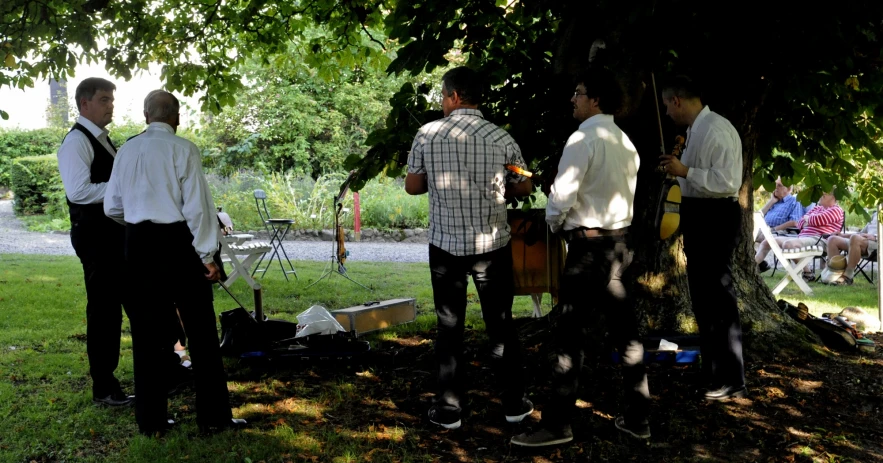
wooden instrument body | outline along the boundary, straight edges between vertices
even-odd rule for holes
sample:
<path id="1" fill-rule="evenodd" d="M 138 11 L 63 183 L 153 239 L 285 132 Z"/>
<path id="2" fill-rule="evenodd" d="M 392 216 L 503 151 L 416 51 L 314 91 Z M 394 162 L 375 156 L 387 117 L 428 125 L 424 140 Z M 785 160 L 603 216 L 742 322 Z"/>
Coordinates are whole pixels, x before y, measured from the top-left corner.
<path id="1" fill-rule="evenodd" d="M 680 206 L 682 199 L 680 184 L 676 176 L 667 173 L 662 183 L 656 211 L 655 227 L 659 232 L 659 237 L 663 240 L 667 239 L 673 235 L 678 231 L 680 223 Z M 679 158 L 684 147 L 684 138 L 678 135 L 675 140 L 675 145 L 672 151 L 673 155 Z"/>

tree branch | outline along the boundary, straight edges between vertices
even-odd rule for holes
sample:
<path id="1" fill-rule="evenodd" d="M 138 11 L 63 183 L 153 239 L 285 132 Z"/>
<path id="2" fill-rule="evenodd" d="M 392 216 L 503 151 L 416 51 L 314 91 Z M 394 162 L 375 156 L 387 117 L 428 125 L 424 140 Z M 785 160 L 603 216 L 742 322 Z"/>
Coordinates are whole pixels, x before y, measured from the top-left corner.
<path id="1" fill-rule="evenodd" d="M 380 45 L 384 52 L 386 52 L 387 51 L 383 43 L 380 42 L 380 41 L 373 37 L 373 36 L 368 30 L 363 23 L 362 25 L 361 23 L 361 27 L 364 32 L 369 36 L 370 40 Z"/>

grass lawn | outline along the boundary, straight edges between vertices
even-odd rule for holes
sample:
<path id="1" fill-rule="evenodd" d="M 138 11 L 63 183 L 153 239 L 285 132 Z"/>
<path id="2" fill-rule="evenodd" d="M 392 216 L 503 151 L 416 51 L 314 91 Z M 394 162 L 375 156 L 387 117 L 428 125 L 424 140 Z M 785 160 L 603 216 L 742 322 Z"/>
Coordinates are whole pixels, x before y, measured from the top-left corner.
<path id="1" fill-rule="evenodd" d="M 518 429 L 501 425 L 499 404 L 473 410 L 461 434 L 442 433 L 422 419 L 434 376 L 431 345 L 435 323 L 427 264 L 350 263 L 350 276 L 375 290 L 371 293 L 334 274 L 308 290 L 304 288 L 323 271 L 325 262 L 294 262 L 301 280 L 285 281 L 277 270 L 264 278 L 264 308 L 269 317 L 293 320 L 296 314 L 317 303 L 333 310 L 373 300 L 415 297 L 419 320 L 368 337 L 374 350 L 372 364 L 295 363 L 266 366 L 226 359 L 234 416 L 248 419 L 253 427 L 239 433 L 227 432 L 208 437 L 197 436 L 192 390 L 171 398 L 169 412 L 180 426 L 161 440 L 137 435 L 133 409 L 103 409 L 92 405 L 85 346 L 85 295 L 80 264 L 75 257 L 64 257 L 0 254 L 0 462 L 91 461 L 161 462 L 168 461 L 219 462 L 397 462 L 582 461 L 598 459 L 615 461 L 632 451 L 666 456 L 665 461 L 692 461 L 704 454 L 721 455 L 708 440 L 720 441 L 731 428 L 739 437 L 736 447 L 750 459 L 772 454 L 782 458 L 798 450 L 781 450 L 799 442 L 805 455 L 835 455 L 830 461 L 849 461 L 829 452 L 853 437 L 845 431 L 831 431 L 832 423 L 820 423 L 804 437 L 767 424 L 744 426 L 738 415 L 722 409 L 669 407 L 686 385 L 658 386 L 657 378 L 683 376 L 670 371 L 654 373 L 651 383 L 660 411 L 658 443 L 636 445 L 616 434 L 603 400 L 594 405 L 581 402 L 583 408 L 594 407 L 585 419 L 600 421 L 599 428 L 580 436 L 582 442 L 569 448 L 527 457 L 508 449 L 508 438 Z M 875 312 L 877 297 L 873 287 L 859 277 L 853 287 L 842 288 L 813 284 L 815 298 L 807 298 L 792 284 L 780 296 L 793 303 L 804 301 L 816 315 L 851 305 Z M 126 390 L 132 391 L 132 358 L 128 324 L 124 321 L 123 350 L 118 374 Z M 764 375 L 795 368 L 791 363 L 752 366 L 752 380 L 760 390 Z M 471 287 L 468 327 L 483 330 L 475 289 Z M 516 317 L 531 317 L 532 305 L 528 297 L 516 297 Z M 215 308 L 218 313 L 237 306 L 221 289 L 216 293 Z M 243 303 L 253 303 L 246 283 L 237 280 L 232 289 Z M 758 406 L 782 407 L 770 401 L 792 400 L 783 396 L 757 397 Z M 472 361 L 477 379 L 488 376 L 479 361 Z M 770 382 L 778 394 L 792 393 L 791 389 Z M 606 385 L 588 384 L 593 395 Z M 485 390 L 469 392 L 481 399 L 489 395 Z M 718 424 L 696 427 L 697 419 Z M 669 429 L 679 429 L 679 435 L 665 436 Z M 543 312 L 550 310 L 547 294 Z M 783 413 L 802 413 L 792 408 Z"/>
<path id="2" fill-rule="evenodd" d="M 263 421 L 255 415 L 287 416 L 282 421 L 244 432 L 245 439 L 230 433 L 193 440 L 196 430 L 192 400 L 173 397 L 169 411 L 180 421 L 182 430 L 159 441 L 138 436 L 132 409 L 105 409 L 92 406 L 85 343 L 85 293 L 79 261 L 74 257 L 65 257 L 0 254 L 0 462 L 41 461 L 180 461 L 307 461 L 314 456 L 333 462 L 369 461 L 363 455 L 379 444 L 387 449 L 372 461 L 434 461 L 427 449 L 423 449 L 407 427 L 374 432 L 372 423 L 355 423 L 351 429 L 341 429 L 322 416 L 337 416 L 362 398 L 353 395 L 353 383 L 371 377 L 370 371 L 344 374 L 348 379 L 334 378 L 323 390 L 307 378 L 322 366 L 295 364 L 296 375 L 301 375 L 298 397 L 282 397 L 270 403 L 235 403 L 234 416 Z M 318 303 L 331 310 L 357 305 L 367 301 L 407 297 L 416 297 L 418 321 L 366 337 L 375 345 L 420 332 L 424 334 L 436 324 L 427 264 L 365 263 L 353 262 L 347 265 L 351 277 L 375 290 L 371 293 L 335 274 L 309 289 L 303 289 L 322 273 L 326 262 L 296 261 L 299 279 L 286 282 L 279 271 L 269 273 L 264 280 L 264 313 L 273 318 L 295 320 L 296 314 Z M 263 373 L 227 360 L 234 403 L 241 394 L 270 393 L 278 385 Z M 127 391 L 133 391 L 131 345 L 128 322 L 124 320 L 123 349 L 118 375 Z M 469 326 L 483 330 L 475 287 L 470 286 Z M 251 310 L 251 291 L 241 278 L 230 289 Z M 237 307 L 235 302 L 220 289 L 216 293 L 215 306 L 217 313 Z M 533 309 L 529 297 L 516 297 L 515 310 L 519 316 L 529 317 Z"/>
<path id="3" fill-rule="evenodd" d="M 850 286 L 833 286 L 816 282 L 808 284 L 814 291 L 813 296 L 807 296 L 792 282 L 778 295 L 777 299 L 783 299 L 795 305 L 799 302 L 805 303 L 813 314 L 819 317 L 822 313 L 839 312 L 845 307 L 855 307 L 860 308 L 877 317 L 878 307 L 877 286 L 870 284 L 862 275 L 856 274 L 854 280 L 854 284 Z M 769 287 L 774 287 L 785 274 L 780 268 L 772 278 L 769 271 L 763 274 L 764 279 Z M 875 274 L 875 282 L 879 275 Z"/>

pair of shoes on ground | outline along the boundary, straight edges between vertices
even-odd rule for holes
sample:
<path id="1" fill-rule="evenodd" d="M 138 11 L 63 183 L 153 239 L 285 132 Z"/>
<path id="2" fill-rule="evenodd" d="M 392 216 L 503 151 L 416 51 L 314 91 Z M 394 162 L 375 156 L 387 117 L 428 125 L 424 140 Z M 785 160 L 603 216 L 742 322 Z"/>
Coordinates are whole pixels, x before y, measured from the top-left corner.
<path id="1" fill-rule="evenodd" d="M 127 395 L 120 390 L 106 396 L 100 397 L 93 397 L 93 403 L 97 405 L 112 407 L 117 407 L 130 406 L 134 404 L 135 396 L 133 395 Z"/>
<path id="2" fill-rule="evenodd" d="M 523 433 L 513 437 L 510 441 L 511 444 L 526 447 L 541 447 L 561 444 L 569 442 L 573 440 L 573 434 L 570 425 L 557 429 L 541 428 L 535 431 Z M 649 424 L 647 420 L 643 420 L 636 422 L 628 422 L 624 416 L 617 416 L 614 421 L 615 427 L 619 430 L 635 438 L 644 439 L 649 439 L 651 435 Z"/>
<path id="3" fill-rule="evenodd" d="M 816 280 L 816 276 L 814 273 L 810 272 L 803 272 L 802 275 L 803 280 L 807 282 L 813 282 Z"/>
<path id="4" fill-rule="evenodd" d="M 434 424 L 438 425 L 446 429 L 458 429 L 462 424 L 459 411 L 447 410 L 439 406 L 432 406 L 428 413 L 429 420 Z M 520 404 L 515 408 L 505 410 L 505 418 L 508 423 L 518 423 L 533 412 L 534 408 L 533 404 L 529 399 L 523 398 Z"/>
<path id="5" fill-rule="evenodd" d="M 850 286 L 854 284 L 854 279 L 846 276 L 845 275 L 841 275 L 838 279 L 830 283 L 831 285 L 840 286 Z"/>
<path id="6" fill-rule="evenodd" d="M 748 393 L 745 385 L 739 385 L 735 386 L 723 386 L 711 388 L 704 393 L 705 400 L 716 401 L 726 400 L 732 398 L 743 398 L 747 397 Z"/>

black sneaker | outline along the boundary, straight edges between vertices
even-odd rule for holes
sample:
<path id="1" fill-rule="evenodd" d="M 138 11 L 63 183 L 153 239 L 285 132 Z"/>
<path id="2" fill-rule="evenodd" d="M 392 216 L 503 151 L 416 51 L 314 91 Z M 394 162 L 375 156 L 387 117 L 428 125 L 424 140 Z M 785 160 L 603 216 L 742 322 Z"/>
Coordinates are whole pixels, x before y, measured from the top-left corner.
<path id="1" fill-rule="evenodd" d="M 100 398 L 93 397 L 93 403 L 97 405 L 115 407 L 130 406 L 134 404 L 135 396 L 133 395 L 126 395 L 121 391 L 117 392 L 104 397 L 98 397 Z"/>
<path id="2" fill-rule="evenodd" d="M 428 415 L 429 419 L 432 423 L 440 426 L 446 429 L 458 429 L 462 424 L 459 411 L 455 411 L 445 410 L 436 406 L 432 406 L 429 410 Z"/>
<path id="3" fill-rule="evenodd" d="M 139 433 L 146 436 L 159 438 L 165 435 L 165 434 L 176 426 L 176 422 L 171 419 L 167 419 L 165 423 L 161 423 L 157 426 L 149 428 L 143 428 L 139 427 Z"/>
<path id="4" fill-rule="evenodd" d="M 523 433 L 513 437 L 510 441 L 511 444 L 526 447 L 539 447 L 562 444 L 573 440 L 573 435 L 570 426 L 568 426 L 559 431 L 555 431 L 543 428 L 536 431 Z"/>
<path id="5" fill-rule="evenodd" d="M 199 432 L 204 435 L 210 435 L 222 432 L 228 430 L 238 431 L 246 428 L 248 425 L 247 421 L 243 419 L 238 419 L 232 418 L 228 420 L 224 420 L 220 422 L 207 424 L 203 423 L 198 423 Z"/>
<path id="6" fill-rule="evenodd" d="M 505 413 L 505 417 L 507 422 L 512 423 L 518 423 L 520 422 L 534 411 L 534 406 L 532 402 L 527 398 L 523 398 L 517 409 L 507 409 Z"/>
<path id="7" fill-rule="evenodd" d="M 195 375 L 192 369 L 187 368 L 182 365 L 179 365 L 174 367 L 169 376 L 168 383 L 168 395 L 172 396 L 195 384 Z"/>
<path id="8" fill-rule="evenodd" d="M 770 268 L 770 264 L 765 261 L 761 261 L 758 265 L 758 272 L 761 273 L 768 271 Z"/>
<path id="9" fill-rule="evenodd" d="M 747 397 L 747 388 L 743 385 L 739 386 L 723 386 L 718 389 L 707 391 L 704 395 L 705 400 L 714 401 L 726 400 L 732 398 L 743 398 Z"/>
<path id="10" fill-rule="evenodd" d="M 615 425 L 617 429 L 626 433 L 636 438 L 645 439 L 649 439 L 651 435 L 649 424 L 645 421 L 641 423 L 633 424 L 635 423 L 626 423 L 625 416 L 618 416 L 615 420 Z"/>

